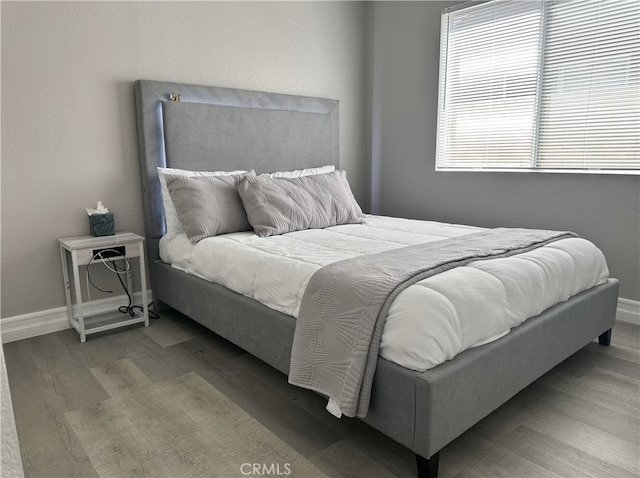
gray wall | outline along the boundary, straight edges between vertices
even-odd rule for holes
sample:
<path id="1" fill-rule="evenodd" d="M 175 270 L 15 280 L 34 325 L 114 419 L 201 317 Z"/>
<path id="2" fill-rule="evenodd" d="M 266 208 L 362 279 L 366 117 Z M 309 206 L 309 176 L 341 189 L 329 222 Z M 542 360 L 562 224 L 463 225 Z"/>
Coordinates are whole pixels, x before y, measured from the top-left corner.
<path id="1" fill-rule="evenodd" d="M 116 229 L 143 233 L 142 211 L 132 84 L 138 78 L 233 87 L 338 99 L 341 104 L 341 157 L 357 198 L 365 198 L 365 150 L 363 108 L 364 3 L 339 2 L 1 2 L 2 217 L 1 281 L 2 291 L 1 317 L 5 318 L 64 306 L 64 294 L 56 238 L 89 233 L 85 209 L 100 200 L 115 213 Z"/>
<path id="2" fill-rule="evenodd" d="M 372 93 L 371 116 L 371 172 L 370 203 L 373 211 L 384 214 L 492 227 L 501 225 L 573 230 L 598 245 L 607 257 L 611 275 L 621 280 L 621 297 L 640 301 L 640 176 L 524 173 L 450 173 L 434 171 L 436 140 L 440 18 L 440 9 L 458 2 L 375 2 L 370 5 L 370 47 L 368 71 L 371 83 L 368 87 Z"/>

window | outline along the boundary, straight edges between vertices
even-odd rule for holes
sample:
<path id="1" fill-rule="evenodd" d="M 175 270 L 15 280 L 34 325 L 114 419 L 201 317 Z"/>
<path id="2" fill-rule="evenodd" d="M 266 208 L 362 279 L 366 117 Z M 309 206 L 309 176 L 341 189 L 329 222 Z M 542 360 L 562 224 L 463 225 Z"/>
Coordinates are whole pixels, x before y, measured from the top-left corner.
<path id="1" fill-rule="evenodd" d="M 485 170 L 608 171 L 622 173 L 640 173 L 640 0 L 492 0 L 486 2 L 462 5 L 443 11 L 442 18 L 438 142 L 436 166 L 438 170 L 480 169 Z"/>

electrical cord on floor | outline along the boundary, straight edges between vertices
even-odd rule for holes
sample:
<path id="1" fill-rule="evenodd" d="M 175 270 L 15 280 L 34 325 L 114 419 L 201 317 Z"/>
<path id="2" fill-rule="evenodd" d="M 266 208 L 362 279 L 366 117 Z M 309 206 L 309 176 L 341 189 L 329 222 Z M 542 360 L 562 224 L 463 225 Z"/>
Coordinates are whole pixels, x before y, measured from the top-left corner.
<path id="1" fill-rule="evenodd" d="M 117 274 L 117 277 L 120 283 L 128 298 L 128 305 L 120 306 L 118 310 L 124 314 L 128 314 L 132 317 L 136 316 L 135 310 L 139 310 L 141 314 L 145 312 L 143 306 L 133 305 L 133 301 L 128 289 L 122 279 L 121 274 Z M 150 319 L 158 319 L 159 315 L 154 311 L 150 310 L 151 306 L 153 303 L 152 301 L 147 307 L 148 313 Z M 119 266 L 115 263 L 113 263 L 115 269 L 118 270 Z"/>
<path id="2" fill-rule="evenodd" d="M 87 265 L 87 289 L 89 304 L 91 303 L 89 284 L 98 290 L 105 293 L 112 293 L 115 291 L 102 289 L 95 284 L 91 278 L 90 272 L 91 266 L 97 259 L 100 259 L 104 266 L 116 275 L 128 299 L 128 304 L 119 307 L 119 311 L 124 314 L 128 314 L 132 317 L 136 317 L 136 311 L 144 312 L 143 306 L 133 305 L 132 297 L 125 283 L 122 278 L 122 274 L 128 274 L 131 270 L 131 264 L 127 257 L 120 252 L 114 249 L 103 249 L 95 254 L 91 259 Z M 152 301 L 147 307 L 149 318 L 154 319 L 159 319 L 159 314 L 154 311 L 150 310 L 153 303 Z M 125 260 L 124 268 L 113 260 Z M 108 252 L 109 256 L 103 255 Z M 91 306 L 93 316 L 93 307 Z"/>

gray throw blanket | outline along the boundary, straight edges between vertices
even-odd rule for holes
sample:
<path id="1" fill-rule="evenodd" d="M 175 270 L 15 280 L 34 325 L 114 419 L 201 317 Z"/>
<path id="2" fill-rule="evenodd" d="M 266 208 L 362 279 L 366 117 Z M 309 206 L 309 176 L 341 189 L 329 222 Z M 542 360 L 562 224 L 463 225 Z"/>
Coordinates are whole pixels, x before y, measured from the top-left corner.
<path id="1" fill-rule="evenodd" d="M 309 281 L 302 300 L 294 337 L 289 378 L 291 384 L 316 391 L 328 397 L 340 410 L 329 410 L 336 415 L 365 417 L 368 412 L 371 388 L 376 365 L 384 320 L 393 299 L 408 286 L 440 272 L 478 260 L 504 257 L 528 251 L 562 238 L 575 237 L 574 233 L 542 230 L 500 228 L 470 234 L 450 239 L 405 247 L 376 254 L 368 254 L 330 264 L 316 271 Z"/>

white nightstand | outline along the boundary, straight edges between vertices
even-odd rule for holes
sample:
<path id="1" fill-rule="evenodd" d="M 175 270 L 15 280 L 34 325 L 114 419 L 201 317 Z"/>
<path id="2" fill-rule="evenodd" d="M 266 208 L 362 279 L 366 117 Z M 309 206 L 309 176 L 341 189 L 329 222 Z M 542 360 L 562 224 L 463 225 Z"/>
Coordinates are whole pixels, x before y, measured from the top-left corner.
<path id="1" fill-rule="evenodd" d="M 70 325 L 79 332 L 81 342 L 86 342 L 86 335 L 106 330 L 138 323 L 149 325 L 149 317 L 144 252 L 144 238 L 133 233 L 127 232 L 119 232 L 114 235 L 101 237 L 83 236 L 64 238 L 59 239 L 66 299 L 67 313 Z M 86 318 L 83 306 L 79 267 L 90 264 L 98 252 L 106 249 L 111 249 L 123 254 L 127 259 L 138 258 L 140 269 L 140 282 L 142 298 L 142 312 L 135 310 L 134 317 L 116 310 Z M 71 257 L 71 265 L 76 303 L 75 310 L 72 302 L 69 275 L 68 255 Z M 110 252 L 103 252 L 104 257 L 113 254 L 113 261 L 125 261 L 111 250 Z M 126 273 L 127 286 L 130 294 L 132 290 L 131 271 Z"/>

